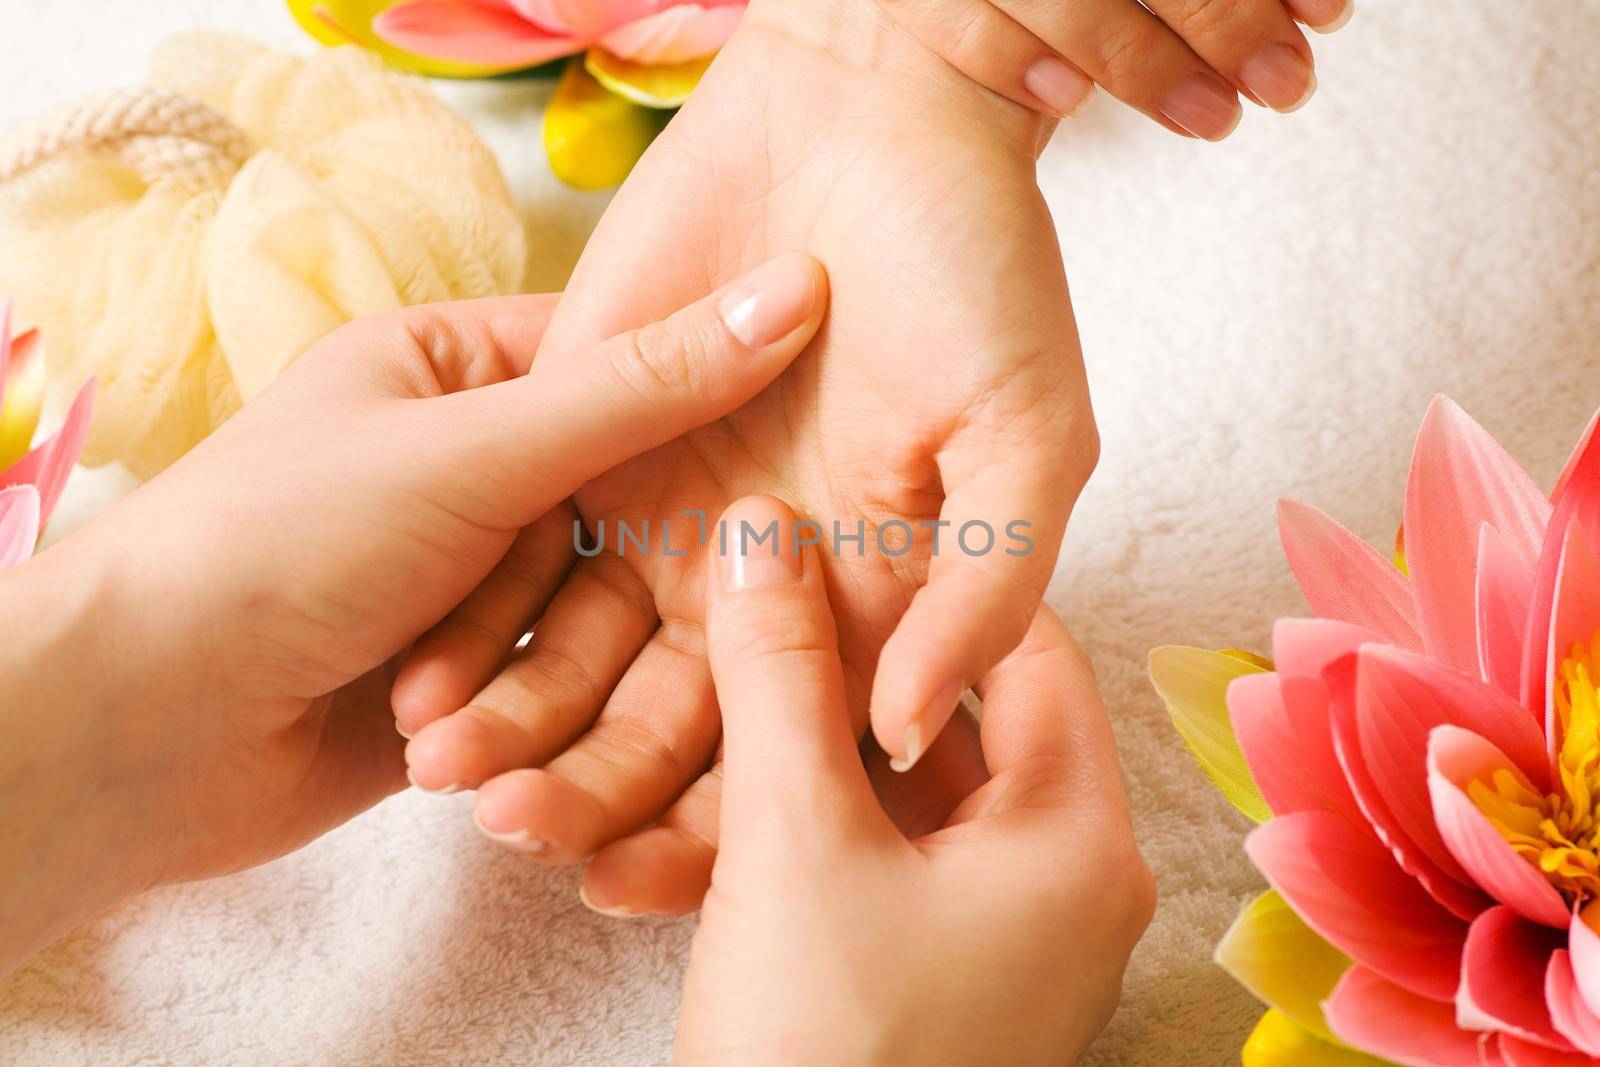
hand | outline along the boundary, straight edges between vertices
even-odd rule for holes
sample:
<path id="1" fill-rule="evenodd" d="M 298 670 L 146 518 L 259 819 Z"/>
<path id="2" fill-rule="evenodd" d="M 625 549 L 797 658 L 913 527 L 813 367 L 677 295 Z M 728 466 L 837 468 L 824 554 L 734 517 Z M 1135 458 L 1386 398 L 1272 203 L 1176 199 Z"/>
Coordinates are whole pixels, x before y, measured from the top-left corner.
<path id="1" fill-rule="evenodd" d="M 888 13 L 935 52 L 977 82 L 1021 104 L 1060 118 L 1077 114 L 1087 104 L 1096 83 L 1174 132 L 1213 141 L 1223 139 L 1237 126 L 1241 114 L 1235 89 L 1262 106 L 1289 113 L 1304 105 L 1316 89 L 1313 55 L 1295 19 L 1324 34 L 1341 28 L 1353 13 L 1353 0 L 1150 0 L 1145 5 L 1135 0 L 877 0 Z"/>
<path id="2" fill-rule="evenodd" d="M 529 645 L 489 681 L 538 604 L 476 601 L 467 620 L 421 642 L 394 691 L 397 718 L 415 737 L 406 753 L 414 781 L 428 790 L 481 784 L 476 817 L 490 833 L 547 862 L 573 863 L 601 850 L 586 874 L 587 899 L 600 908 L 671 914 L 696 908 L 709 878 L 716 836 L 718 712 L 703 652 L 703 575 L 707 554 L 686 507 L 714 516 L 737 497 L 757 491 L 781 496 L 826 531 L 866 537 L 821 557 L 839 620 L 848 704 L 859 723 L 868 713 L 881 746 L 903 764 L 914 763 L 943 727 L 962 693 L 1022 639 L 1051 574 L 1072 502 L 1094 466 L 1097 444 L 1057 239 L 1033 173 L 1044 121 L 972 84 L 891 25 L 868 0 L 754 5 L 697 92 L 619 193 L 586 251 L 539 357 L 564 362 L 591 340 L 648 319 L 779 249 L 804 249 L 825 262 L 835 286 L 828 327 L 776 385 L 736 413 L 595 480 L 575 497 L 592 530 L 605 523 L 605 553 L 583 562 L 540 620 Z M 653 530 L 648 553 L 618 544 L 619 521 Z M 664 523 L 674 534 L 669 556 L 659 542 Z M 1032 550 L 1007 535 L 1018 522 Z M 933 556 L 933 521 L 945 521 Z"/>
<path id="3" fill-rule="evenodd" d="M 589 348 L 576 360 L 529 365 L 556 298 L 522 297 L 415 308 L 352 324 L 325 339 L 198 449 L 81 532 L 0 578 L 0 654 L 5 658 L 0 765 L 0 855 L 28 859 L 0 881 L 0 970 L 99 907 L 151 884 L 213 876 L 263 861 L 313 838 L 400 786 L 402 762 L 387 703 L 395 657 L 467 595 L 512 548 L 527 589 L 554 589 L 572 563 L 570 491 L 604 469 L 744 403 L 781 371 L 817 330 L 826 302 L 825 277 L 809 258 L 790 254 L 664 321 Z"/>
<path id="4" fill-rule="evenodd" d="M 1086 661 L 1048 609 L 1041 611 L 1024 643 L 983 682 L 982 750 L 992 776 L 962 801 L 942 828 L 908 842 L 874 799 L 844 707 L 844 681 L 819 557 L 813 549 L 794 552 L 794 517 L 774 499 L 752 497 L 729 510 L 728 529 L 779 521 L 781 552 L 731 539 L 708 582 L 708 646 L 727 737 L 721 847 L 692 950 L 679 1021 L 677 1051 L 680 1064 L 1057 1064 L 1074 1062 L 1114 1009 L 1125 964 L 1153 909 L 1154 885 L 1133 843 L 1110 730 Z"/>

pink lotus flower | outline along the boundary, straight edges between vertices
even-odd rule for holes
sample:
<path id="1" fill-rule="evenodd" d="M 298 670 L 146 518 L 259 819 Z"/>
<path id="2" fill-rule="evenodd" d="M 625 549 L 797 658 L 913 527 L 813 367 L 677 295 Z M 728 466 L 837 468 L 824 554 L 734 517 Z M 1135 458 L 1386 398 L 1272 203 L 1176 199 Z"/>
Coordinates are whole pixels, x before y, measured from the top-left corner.
<path id="1" fill-rule="evenodd" d="M 1246 1049 L 1245 1062 L 1344 1063 L 1359 1050 L 1397 1063 L 1444 1067 L 1600 1065 L 1600 510 L 1600 437 L 1592 421 L 1549 500 L 1504 449 L 1456 406 L 1442 397 L 1429 408 L 1416 444 L 1404 500 L 1403 571 L 1353 534 L 1310 507 L 1284 501 L 1278 515 L 1287 559 L 1318 619 L 1280 621 L 1274 633 L 1275 670 L 1198 649 L 1157 649 L 1151 673 L 1203 765 L 1242 810 L 1263 823 L 1246 840 L 1247 853 L 1275 890 L 1251 904 L 1219 949 L 1218 960 L 1275 1008 Z M 1285 1022 L 1304 1052 L 1277 1059 Z M 1208 718 L 1208 701 L 1225 687 L 1227 711 Z"/>
<path id="2" fill-rule="evenodd" d="M 33 329 L 13 340 L 10 333 L 10 301 L 0 300 L 0 570 L 22 562 L 32 554 L 38 535 L 56 505 L 87 434 L 94 393 L 94 380 L 87 382 L 78 393 L 60 432 L 28 452 L 37 424 L 45 384 L 39 332 Z"/>
<path id="3" fill-rule="evenodd" d="M 713 55 L 730 36 L 744 12 L 744 0 L 462 0 L 406 0 L 378 15 L 372 26 L 387 42 L 417 55 L 507 69 L 531 67 L 596 46 L 625 61 L 652 66 L 683 63 Z"/>

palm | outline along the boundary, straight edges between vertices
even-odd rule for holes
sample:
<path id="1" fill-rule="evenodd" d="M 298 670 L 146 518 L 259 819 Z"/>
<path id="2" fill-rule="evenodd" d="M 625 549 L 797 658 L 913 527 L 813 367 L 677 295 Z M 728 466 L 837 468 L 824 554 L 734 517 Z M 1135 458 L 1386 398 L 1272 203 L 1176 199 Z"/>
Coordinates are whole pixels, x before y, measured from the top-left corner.
<path id="1" fill-rule="evenodd" d="M 486 821 L 536 825 L 545 857 L 576 859 L 656 818 L 713 756 L 718 713 L 699 647 L 705 573 L 716 545 L 696 545 L 698 510 L 712 523 L 728 504 L 753 492 L 779 496 L 820 526 L 852 712 L 864 716 L 879 655 L 929 573 L 933 519 L 952 518 L 951 494 L 1014 475 L 1038 482 L 1077 440 L 1070 432 L 1084 414 L 1082 375 L 1054 230 L 1032 175 L 1037 129 L 1007 105 L 933 78 L 933 85 L 835 59 L 764 25 L 748 23 L 725 49 L 688 108 L 665 131 L 612 205 L 581 261 L 537 358 L 562 359 L 594 340 L 649 322 L 783 250 L 807 250 L 828 266 L 832 295 L 829 319 L 813 344 L 775 385 L 730 416 L 629 462 L 585 486 L 575 500 L 591 530 L 604 525 L 605 551 L 620 554 L 662 623 L 654 639 L 689 655 L 640 655 L 625 678 L 597 652 L 587 674 L 613 695 L 589 733 L 562 754 L 570 738 L 543 737 L 500 759 L 481 758 L 455 780 L 480 780 L 515 766 L 546 763 L 546 771 L 509 774 L 479 797 L 506 816 Z M 493 685 L 473 703 L 537 733 L 552 716 L 539 711 L 538 632 L 532 648 L 506 669 L 534 677 L 499 694 Z M 708 843 L 716 825 L 713 781 L 686 796 L 661 822 Z M 625 864 L 708 866 L 708 849 L 666 842 L 656 839 Z M 994 514 L 984 514 L 1004 549 L 1006 522 L 1025 518 L 1052 560 L 1065 514 Z M 1030 620 L 1050 567 L 1046 559 L 1031 588 L 1003 608 L 1013 644 Z M 645 889 L 641 907 L 676 911 L 690 900 Z M 638 532 L 649 522 L 651 551 L 620 543 L 620 523 Z M 829 551 L 835 522 L 846 537 L 865 530 L 865 547 L 843 539 Z M 955 555 L 953 527 L 940 533 L 940 556 Z M 584 818 L 563 825 L 563 808 L 583 807 Z M 546 774 L 575 780 L 583 797 Z M 675 553 L 662 552 L 663 523 Z M 576 757 L 588 745 L 600 758 Z"/>

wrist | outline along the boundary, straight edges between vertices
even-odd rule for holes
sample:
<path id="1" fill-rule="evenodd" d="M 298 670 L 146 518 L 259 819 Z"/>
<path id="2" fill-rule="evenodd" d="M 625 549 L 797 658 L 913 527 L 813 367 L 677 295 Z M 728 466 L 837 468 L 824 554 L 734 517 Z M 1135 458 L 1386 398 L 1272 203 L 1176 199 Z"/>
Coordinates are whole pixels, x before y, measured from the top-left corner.
<path id="1" fill-rule="evenodd" d="M 116 644 L 136 640 L 136 629 L 119 627 L 114 609 L 114 573 L 76 538 L 0 576 L 0 727 L 7 741 L 0 748 L 0 845 L 5 874 L 0 879 L 0 974 L 106 907 L 153 884 L 159 872 L 158 851 L 150 835 L 150 783 L 160 778 L 149 757 L 156 752 L 140 735 L 144 723 L 130 695 L 139 691 L 122 667 L 140 658 Z"/>
<path id="2" fill-rule="evenodd" d="M 880 72 L 894 79 L 898 91 L 921 98 L 928 114 L 951 124 L 963 123 L 1033 157 L 1038 155 L 1056 123 L 993 92 L 964 75 L 890 19 L 875 0 L 750 0 L 744 24 L 750 31 L 770 31 L 849 65 Z"/>

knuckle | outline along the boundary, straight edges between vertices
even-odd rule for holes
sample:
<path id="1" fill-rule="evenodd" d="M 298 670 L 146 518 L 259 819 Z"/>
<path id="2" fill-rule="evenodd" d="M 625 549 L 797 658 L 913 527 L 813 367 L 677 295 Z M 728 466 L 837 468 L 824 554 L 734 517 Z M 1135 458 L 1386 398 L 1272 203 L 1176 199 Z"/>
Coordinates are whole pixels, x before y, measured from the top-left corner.
<path id="1" fill-rule="evenodd" d="M 682 753 L 647 724 L 629 719 L 616 719 L 591 734 L 598 758 L 624 772 L 632 779 L 642 778 L 677 783 L 689 778 L 690 768 Z"/>
<path id="2" fill-rule="evenodd" d="M 631 333 L 618 361 L 618 372 L 641 396 L 652 397 L 662 395 L 699 394 L 707 383 L 707 354 L 704 342 L 699 335 L 665 323 L 654 323 Z"/>
<path id="3" fill-rule="evenodd" d="M 1181 36 L 1188 38 L 1212 36 L 1237 24 L 1244 11 L 1239 0 L 1185 0 L 1172 17 L 1172 26 Z"/>
<path id="4" fill-rule="evenodd" d="M 1149 20 L 1138 20 L 1132 24 L 1107 31 L 1102 43 L 1099 60 L 1101 69 L 1098 79 L 1112 86 L 1125 87 L 1136 83 L 1143 72 L 1149 68 L 1152 56 L 1161 54 L 1162 35 L 1168 31 Z"/>

